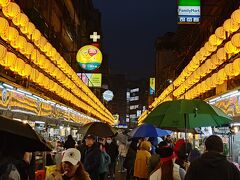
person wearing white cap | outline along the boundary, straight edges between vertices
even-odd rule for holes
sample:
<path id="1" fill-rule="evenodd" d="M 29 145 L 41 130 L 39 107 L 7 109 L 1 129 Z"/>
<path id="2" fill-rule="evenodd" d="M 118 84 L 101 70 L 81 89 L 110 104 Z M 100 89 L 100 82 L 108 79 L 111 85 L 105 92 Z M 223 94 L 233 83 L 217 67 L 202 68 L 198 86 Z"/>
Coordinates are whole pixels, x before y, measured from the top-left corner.
<path id="1" fill-rule="evenodd" d="M 58 171 L 55 172 L 50 175 L 52 176 L 47 177 L 47 180 L 80 180 L 78 179 L 85 180 L 90 180 L 90 178 L 88 174 L 85 170 L 81 162 L 80 163 L 81 157 L 81 152 L 74 148 L 70 148 L 65 151 L 62 160 L 61 167 L 59 167 Z"/>

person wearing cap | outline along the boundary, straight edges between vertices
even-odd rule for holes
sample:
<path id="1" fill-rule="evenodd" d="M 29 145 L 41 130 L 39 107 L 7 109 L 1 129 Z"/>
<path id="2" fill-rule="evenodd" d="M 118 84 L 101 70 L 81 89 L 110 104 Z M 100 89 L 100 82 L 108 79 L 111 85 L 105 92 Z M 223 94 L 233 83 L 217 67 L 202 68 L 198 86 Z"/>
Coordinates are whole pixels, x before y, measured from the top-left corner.
<path id="1" fill-rule="evenodd" d="M 173 150 L 170 146 L 169 148 L 168 144 L 164 141 L 159 144 L 158 154 L 160 155 L 160 162 L 153 173 L 151 174 L 149 179 L 152 180 L 183 180 L 186 173 L 185 170 L 175 163 L 174 162 L 174 155 Z"/>
<path id="2" fill-rule="evenodd" d="M 48 177 L 45 179 L 50 180 L 80 180 L 78 179 L 85 180 L 90 180 L 90 178 L 88 174 L 84 169 L 84 168 L 81 162 L 80 163 L 81 156 L 81 152 L 74 148 L 68 148 L 64 153 L 62 160 L 61 166 L 53 173 Z"/>
<path id="3" fill-rule="evenodd" d="M 84 161 L 84 166 L 87 172 L 89 173 L 91 180 L 99 180 L 100 176 L 99 170 L 101 159 L 101 153 L 99 145 L 95 142 L 95 138 L 96 139 L 94 135 L 88 134 L 85 140 L 86 144 L 86 147 Z"/>
<path id="4" fill-rule="evenodd" d="M 240 180 L 240 173 L 239 171 L 234 164 L 228 161 L 225 155 L 223 155 L 223 142 L 221 138 L 219 136 L 215 135 L 211 135 L 206 139 L 205 144 L 205 151 L 203 155 L 198 159 L 195 160 L 191 163 L 186 175 L 185 180 L 236 180 Z"/>

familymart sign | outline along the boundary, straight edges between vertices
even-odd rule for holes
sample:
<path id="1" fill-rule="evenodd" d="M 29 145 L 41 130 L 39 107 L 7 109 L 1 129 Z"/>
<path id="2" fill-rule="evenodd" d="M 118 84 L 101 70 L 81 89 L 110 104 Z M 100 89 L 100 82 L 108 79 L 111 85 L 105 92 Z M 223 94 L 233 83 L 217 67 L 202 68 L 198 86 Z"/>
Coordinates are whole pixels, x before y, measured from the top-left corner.
<path id="1" fill-rule="evenodd" d="M 200 0 L 179 0 L 178 3 L 178 23 L 181 24 L 189 24 L 200 23 Z"/>

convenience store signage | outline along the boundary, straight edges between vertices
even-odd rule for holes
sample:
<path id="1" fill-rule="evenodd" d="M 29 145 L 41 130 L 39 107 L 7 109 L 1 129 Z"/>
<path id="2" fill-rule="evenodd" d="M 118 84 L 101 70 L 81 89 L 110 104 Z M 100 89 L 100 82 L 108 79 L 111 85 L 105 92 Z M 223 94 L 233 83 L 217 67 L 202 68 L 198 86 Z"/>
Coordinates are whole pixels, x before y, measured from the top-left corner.
<path id="1" fill-rule="evenodd" d="M 199 24 L 200 22 L 200 17 L 201 11 L 200 0 L 179 0 L 178 3 L 178 24 Z"/>

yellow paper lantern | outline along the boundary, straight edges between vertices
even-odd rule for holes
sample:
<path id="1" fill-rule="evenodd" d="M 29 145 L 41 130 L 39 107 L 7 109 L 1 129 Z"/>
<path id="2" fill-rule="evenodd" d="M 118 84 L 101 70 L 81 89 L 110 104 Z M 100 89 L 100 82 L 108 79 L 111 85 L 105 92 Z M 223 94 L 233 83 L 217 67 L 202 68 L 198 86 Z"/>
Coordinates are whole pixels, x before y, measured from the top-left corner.
<path id="1" fill-rule="evenodd" d="M 6 7 L 10 2 L 10 0 L 0 0 L 0 6 L 2 7 Z"/>
<path id="2" fill-rule="evenodd" d="M 7 51 L 5 47 L 0 44 L 0 61 L 1 61 L 5 58 Z"/>
<path id="3" fill-rule="evenodd" d="M 42 52 L 43 50 L 43 49 L 47 42 L 47 39 L 43 36 L 41 36 L 39 40 L 34 42 L 36 46 L 38 46 L 41 50 Z"/>
<path id="4" fill-rule="evenodd" d="M 6 34 L 6 30 L 8 30 L 9 26 L 8 21 L 5 19 L 1 17 L 0 18 L 0 36 L 2 37 L 3 34 Z"/>
<path id="5" fill-rule="evenodd" d="M 42 69 L 47 60 L 45 56 L 42 54 L 40 54 L 40 56 L 37 62 L 36 61 L 37 65 L 39 65 Z"/>
<path id="6" fill-rule="evenodd" d="M 21 29 L 21 32 L 25 34 L 30 36 L 31 35 L 32 35 L 35 29 L 35 25 L 33 23 L 29 22 L 25 25 L 27 26 L 21 27 L 20 31 Z"/>
<path id="7" fill-rule="evenodd" d="M 40 39 L 41 35 L 40 31 L 37 29 L 35 29 L 32 34 L 32 40 L 34 41 L 38 41 Z"/>
<path id="8" fill-rule="evenodd" d="M 233 63 L 234 75 L 237 76 L 240 74 L 240 58 L 236 59 L 235 59 Z"/>
<path id="9" fill-rule="evenodd" d="M 232 20 L 239 24 L 240 22 L 240 9 L 238 9 L 234 11 L 231 16 L 231 19 L 234 19 Z"/>
<path id="10" fill-rule="evenodd" d="M 13 27 L 9 27 L 8 35 L 7 40 L 11 42 L 12 41 L 16 41 L 19 35 L 18 31 L 16 31 L 18 30 Z"/>
<path id="11" fill-rule="evenodd" d="M 234 46 L 238 48 L 240 48 L 240 33 L 237 33 L 233 35 L 231 39 L 231 41 L 233 45 Z"/>
<path id="12" fill-rule="evenodd" d="M 225 69 L 220 69 L 222 70 L 219 70 L 217 74 L 218 74 L 218 84 L 223 84 L 224 81 L 227 80 L 227 75 L 224 70 Z"/>
<path id="13" fill-rule="evenodd" d="M 221 26 L 219 27 L 215 30 L 215 34 L 218 38 L 223 40 L 226 39 L 226 30 L 225 32 L 224 27 Z"/>
<path id="14" fill-rule="evenodd" d="M 229 76 L 230 77 L 235 76 L 235 73 L 232 62 L 231 64 L 227 64 L 224 68 L 224 70 L 228 77 Z"/>
<path id="15" fill-rule="evenodd" d="M 217 47 L 218 46 L 214 46 L 212 45 L 208 42 L 206 42 L 204 46 L 206 49 L 207 50 L 211 52 L 212 52 L 216 51 Z"/>
<path id="16" fill-rule="evenodd" d="M 43 50 L 43 52 L 47 53 L 48 52 L 52 49 L 52 45 L 48 42 L 47 42 L 44 47 Z"/>
<path id="17" fill-rule="evenodd" d="M 19 13 L 18 15 L 13 18 L 12 22 L 17 26 L 23 27 L 26 26 L 29 21 L 28 17 L 23 13 Z"/>
<path id="18" fill-rule="evenodd" d="M 5 57 L 4 60 L 3 64 L 2 65 L 8 68 L 11 66 L 13 66 L 15 64 L 17 57 L 14 53 L 10 52 L 7 52 Z"/>
<path id="19" fill-rule="evenodd" d="M 29 64 L 25 64 L 25 68 L 23 69 L 22 74 L 23 77 L 27 77 L 30 76 L 31 72 L 32 74 L 32 68 Z"/>
<path id="20" fill-rule="evenodd" d="M 26 55 L 31 55 L 32 51 L 34 50 L 34 46 L 30 43 L 28 42 L 26 45 L 26 52 L 25 50 Z"/>
<path id="21" fill-rule="evenodd" d="M 211 45 L 216 46 L 220 45 L 222 42 L 222 40 L 218 38 L 215 34 L 213 34 L 209 37 L 209 41 Z"/>
<path id="22" fill-rule="evenodd" d="M 219 50 L 218 48 L 217 54 L 217 58 L 223 62 L 227 59 L 227 55 L 225 50 L 223 49 L 225 48 L 220 48 Z"/>
<path id="23" fill-rule="evenodd" d="M 20 12 L 20 8 L 16 3 L 12 2 L 11 1 L 8 5 L 2 8 L 3 13 L 6 17 L 13 18 L 19 14 Z"/>
<path id="24" fill-rule="evenodd" d="M 231 19 L 227 19 L 224 23 L 223 26 L 225 31 L 232 33 L 237 31 L 239 28 L 239 27 L 238 23 L 237 23 Z"/>
<path id="25" fill-rule="evenodd" d="M 25 63 L 22 59 L 18 58 L 17 58 L 15 66 L 12 66 L 15 68 L 11 69 L 18 74 L 21 75 L 22 75 L 22 71 L 23 71 L 25 67 Z"/>
<path id="26" fill-rule="evenodd" d="M 224 50 L 229 54 L 237 54 L 239 51 L 239 49 L 234 46 L 233 45 L 231 41 L 228 41 L 224 46 Z"/>
<path id="27" fill-rule="evenodd" d="M 34 64 L 38 64 L 39 59 L 41 54 L 40 53 L 37 49 L 34 49 L 31 54 L 31 57 L 30 58 Z"/>

